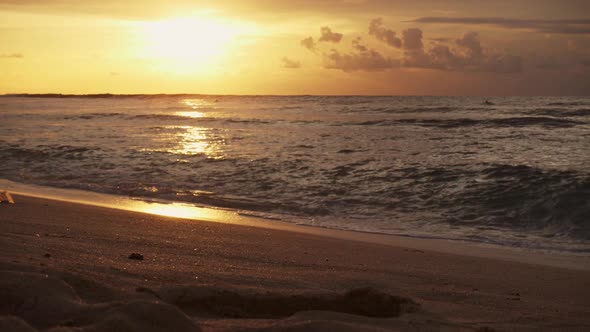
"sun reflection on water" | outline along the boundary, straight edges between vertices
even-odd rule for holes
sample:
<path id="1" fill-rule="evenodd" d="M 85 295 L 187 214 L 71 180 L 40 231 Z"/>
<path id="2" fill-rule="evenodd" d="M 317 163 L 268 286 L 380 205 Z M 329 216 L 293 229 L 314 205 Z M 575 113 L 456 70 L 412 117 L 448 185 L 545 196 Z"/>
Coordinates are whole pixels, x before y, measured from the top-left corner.
<path id="1" fill-rule="evenodd" d="M 185 99 L 180 102 L 186 106 L 190 107 L 193 109 L 198 109 L 207 107 L 211 107 L 214 103 L 206 100 L 204 99 Z"/>
<path id="2" fill-rule="evenodd" d="M 159 151 L 188 156 L 199 155 L 204 155 L 208 158 L 215 159 L 223 159 L 222 147 L 225 143 L 225 139 L 214 133 L 214 129 L 194 126 L 166 126 L 165 128 L 173 132 L 160 135 L 156 140 L 163 142 L 166 147 L 159 149 L 149 149 L 149 151 Z"/>
<path id="3" fill-rule="evenodd" d="M 214 219 L 217 214 L 215 212 L 217 211 L 210 209 L 200 209 L 193 206 L 177 203 L 170 204 L 138 204 L 133 207 L 142 212 L 164 216 L 180 218 L 195 219 Z"/>
<path id="4" fill-rule="evenodd" d="M 201 111 L 196 110 L 212 107 L 214 103 L 203 99 L 183 99 L 180 103 L 185 106 L 189 107 L 194 111 L 180 111 L 176 112 L 176 115 L 184 117 L 193 118 L 202 118 L 206 115 Z"/>
<path id="5" fill-rule="evenodd" d="M 204 155 L 208 158 L 213 159 L 224 159 L 223 147 L 226 143 L 224 135 L 217 129 L 190 125 L 170 125 L 159 127 L 158 135 L 152 138 L 157 143 L 157 147 L 141 150 L 146 151 L 164 152 L 187 156 L 200 155 Z M 206 115 L 204 109 L 211 109 L 214 102 L 203 99 L 183 99 L 180 103 L 185 106 L 189 107 L 193 110 L 175 112 L 175 115 L 183 117 L 195 119 L 204 118 Z"/>
<path id="6" fill-rule="evenodd" d="M 180 111 L 175 113 L 178 116 L 192 118 L 202 118 L 204 117 L 204 113 L 203 112 L 195 111 Z"/>

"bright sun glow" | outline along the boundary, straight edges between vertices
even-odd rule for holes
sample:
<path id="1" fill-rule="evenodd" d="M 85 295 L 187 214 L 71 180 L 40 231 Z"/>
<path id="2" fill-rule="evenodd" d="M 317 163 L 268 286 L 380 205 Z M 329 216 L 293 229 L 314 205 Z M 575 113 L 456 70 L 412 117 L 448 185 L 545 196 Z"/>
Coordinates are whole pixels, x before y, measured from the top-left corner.
<path id="1" fill-rule="evenodd" d="M 200 219 L 208 219 L 214 216 L 215 212 L 214 210 L 199 209 L 192 206 L 187 205 L 178 203 L 172 204 L 150 204 L 142 206 L 141 212 L 143 212 L 165 216 L 181 218 Z"/>
<path id="2" fill-rule="evenodd" d="M 239 32 L 238 27 L 231 22 L 199 17 L 192 18 L 180 18 L 144 23 L 141 30 L 145 40 L 145 55 L 149 58 L 155 59 L 168 68 L 165 69 L 181 72 L 189 72 L 194 70 L 205 71 L 209 68 L 214 67 L 219 59 L 228 52 L 232 42 L 237 36 Z"/>

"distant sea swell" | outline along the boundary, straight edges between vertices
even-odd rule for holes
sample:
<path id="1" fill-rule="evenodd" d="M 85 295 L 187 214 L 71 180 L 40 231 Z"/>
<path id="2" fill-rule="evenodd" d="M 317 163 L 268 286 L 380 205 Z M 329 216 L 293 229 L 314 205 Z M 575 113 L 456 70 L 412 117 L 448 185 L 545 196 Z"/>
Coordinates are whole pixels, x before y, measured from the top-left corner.
<path id="1" fill-rule="evenodd" d="M 72 96 L 3 96 L 0 100 L 0 176 L 14 181 L 132 196 L 171 200 L 273 214 L 283 219 L 317 226 L 413 236 L 438 237 L 517 246 L 581 252 L 590 251 L 590 173 L 585 166 L 590 160 L 590 98 L 492 98 L 493 105 L 485 105 L 482 98 L 424 97 L 204 96 L 195 95 L 121 96 L 112 95 Z"/>

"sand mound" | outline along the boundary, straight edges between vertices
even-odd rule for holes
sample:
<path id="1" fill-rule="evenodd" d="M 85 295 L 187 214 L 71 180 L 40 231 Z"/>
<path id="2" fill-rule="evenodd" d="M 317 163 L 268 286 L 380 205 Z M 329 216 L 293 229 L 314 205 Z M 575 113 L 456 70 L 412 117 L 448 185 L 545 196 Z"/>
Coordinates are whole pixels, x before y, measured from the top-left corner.
<path id="1" fill-rule="evenodd" d="M 0 331 L 34 331 L 33 327 L 40 329 L 53 328 L 52 332 L 63 331 L 163 331 L 201 331 L 196 324 L 185 314 L 175 306 L 157 301 L 133 300 L 122 302 L 111 302 L 95 304 L 87 304 L 79 297 L 74 289 L 63 280 L 45 274 L 28 272 L 0 271 L 0 317 Z"/>
<path id="2" fill-rule="evenodd" d="M 370 317 L 396 317 L 405 312 L 417 310 L 417 305 L 410 299 L 390 295 L 371 288 L 355 289 L 342 294 L 334 293 L 312 293 L 302 294 L 265 292 L 261 294 L 251 290 L 232 290 L 209 287 L 200 287 L 193 286 L 168 288 L 155 291 L 139 287 L 138 292 L 150 293 L 165 302 L 174 304 L 192 315 L 208 315 L 216 317 L 239 318 L 278 318 L 289 317 L 296 313 L 304 311 L 330 311 Z"/>
<path id="3" fill-rule="evenodd" d="M 0 296 L 2 300 L 0 303 L 0 315 L 6 315 L 17 316 L 23 319 L 35 327 L 46 327 L 58 324 L 61 321 L 80 309 L 81 301 L 75 292 L 68 284 L 63 281 L 44 274 L 24 272 L 0 271 Z"/>
<path id="4" fill-rule="evenodd" d="M 123 301 L 116 299 L 90 304 L 80 297 L 76 287 L 84 294 L 88 293 L 96 297 L 89 289 L 96 285 L 72 274 L 24 272 L 0 270 L 0 331 L 34 331 L 38 329 L 54 332 L 83 331 L 89 332 L 108 331 L 200 331 L 201 329 L 189 315 L 218 322 L 224 331 L 321 331 L 332 330 L 347 331 L 364 330 L 363 326 L 368 323 L 374 330 L 379 331 L 371 317 L 387 318 L 400 316 L 403 312 L 414 312 L 418 306 L 410 299 L 390 295 L 371 288 L 363 288 L 341 293 L 321 292 L 293 293 L 252 289 L 232 289 L 215 286 L 176 286 L 154 290 L 139 287 L 136 294 Z M 308 316 L 314 312 L 324 313 L 313 319 Z"/>
<path id="5" fill-rule="evenodd" d="M 123 303 L 112 303 L 105 305 L 90 306 L 86 310 L 67 322 L 67 325 L 77 327 L 76 331 L 142 331 L 160 332 L 173 331 L 187 331 L 195 332 L 201 330 L 192 320 L 176 307 L 161 302 L 137 300 Z"/>
<path id="6" fill-rule="evenodd" d="M 387 294 L 371 288 L 357 289 L 342 293 L 322 292 L 294 292 L 264 291 L 257 289 L 232 289 L 215 286 L 177 286 L 153 290 L 146 288 L 137 288 L 137 294 L 124 301 L 113 300 L 96 303 L 88 303 L 78 295 L 77 286 L 84 294 L 95 284 L 71 274 L 0 271 L 0 290 L 2 298 L 0 309 L 2 331 L 29 331 L 49 329 L 53 332 L 86 331 L 201 331 L 194 321 L 188 315 L 224 321 L 225 327 L 232 326 L 229 330 L 252 330 L 323 331 L 335 328 L 342 331 L 355 331 L 365 323 L 356 321 L 373 317 L 399 317 L 402 313 L 415 311 L 418 307 L 412 300 Z M 266 323 L 253 326 L 249 329 L 242 325 L 246 320 L 267 319 Z M 311 320 L 305 317 L 305 312 L 324 312 L 321 317 Z M 333 319 L 326 319 L 335 315 L 344 315 Z"/>

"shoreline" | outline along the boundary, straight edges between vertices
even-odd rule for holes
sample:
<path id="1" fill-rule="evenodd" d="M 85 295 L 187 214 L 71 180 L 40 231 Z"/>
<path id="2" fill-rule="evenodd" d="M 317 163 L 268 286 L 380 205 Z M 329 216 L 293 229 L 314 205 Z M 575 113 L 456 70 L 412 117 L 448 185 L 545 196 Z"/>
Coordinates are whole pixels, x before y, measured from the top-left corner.
<path id="1" fill-rule="evenodd" d="M 515 247 L 481 242 L 376 233 L 359 231 L 335 229 L 294 223 L 277 219 L 270 219 L 254 215 L 244 214 L 234 210 L 212 207 L 196 206 L 182 202 L 167 202 L 159 200 L 150 201 L 146 199 L 126 197 L 80 190 L 49 187 L 44 186 L 23 184 L 8 180 L 0 179 L 0 190 L 6 190 L 17 195 L 72 203 L 125 211 L 129 211 L 167 217 L 191 220 L 195 222 L 210 222 L 240 225 L 283 231 L 328 237 L 341 240 L 365 242 L 420 250 L 424 250 L 475 257 L 497 259 L 501 260 L 579 270 L 590 271 L 590 254 L 575 253 L 571 252 Z"/>
<path id="2" fill-rule="evenodd" d="M 0 291 L 7 293 L 0 314 L 11 316 L 0 318 L 0 326 L 28 325 L 41 330 L 54 327 L 107 331 L 122 325 L 145 331 L 163 331 L 172 327 L 179 331 L 306 331 L 311 330 L 370 331 L 472 331 L 485 328 L 496 330 L 584 330 L 590 328 L 590 272 L 483 257 L 407 247 L 400 242 L 386 244 L 236 224 L 188 220 L 46 199 L 15 195 L 16 204 L 0 204 Z M 369 317 L 385 309 L 385 318 Z M 372 307 L 369 313 L 358 308 L 363 308 Z"/>
<path id="3" fill-rule="evenodd" d="M 146 199 L 126 197 L 80 190 L 49 187 L 44 186 L 23 184 L 8 180 L 0 179 L 0 190 L 6 190 L 17 195 L 39 198 L 126 211 L 130 211 L 161 216 L 191 220 L 195 222 L 213 222 L 239 225 L 328 237 L 341 240 L 365 242 L 414 249 L 469 256 L 572 269 L 590 271 L 590 254 L 517 247 L 473 241 L 388 234 L 348 230 L 335 229 L 294 223 L 278 219 L 270 219 L 259 216 L 241 213 L 233 210 L 213 207 L 196 206 L 182 202 L 166 202 L 159 200 L 150 201 Z"/>

